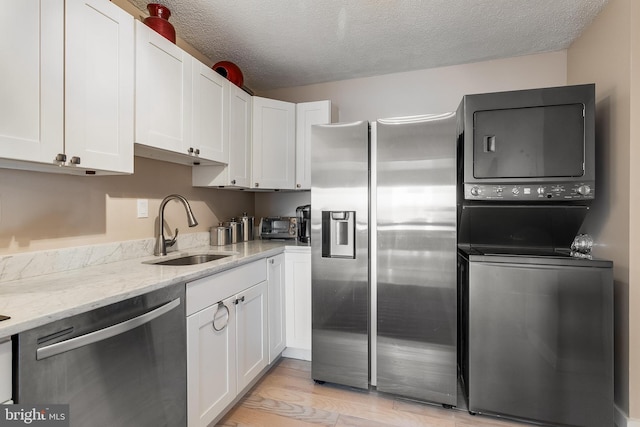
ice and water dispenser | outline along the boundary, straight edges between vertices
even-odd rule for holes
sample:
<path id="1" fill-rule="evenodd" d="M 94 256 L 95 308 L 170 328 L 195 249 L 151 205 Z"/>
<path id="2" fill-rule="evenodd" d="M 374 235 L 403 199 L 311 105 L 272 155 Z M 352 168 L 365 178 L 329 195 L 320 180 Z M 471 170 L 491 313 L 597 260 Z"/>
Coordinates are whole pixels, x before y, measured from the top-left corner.
<path id="1" fill-rule="evenodd" d="M 346 258 L 355 259 L 355 211 L 322 211 L 322 257 L 331 258 Z"/>

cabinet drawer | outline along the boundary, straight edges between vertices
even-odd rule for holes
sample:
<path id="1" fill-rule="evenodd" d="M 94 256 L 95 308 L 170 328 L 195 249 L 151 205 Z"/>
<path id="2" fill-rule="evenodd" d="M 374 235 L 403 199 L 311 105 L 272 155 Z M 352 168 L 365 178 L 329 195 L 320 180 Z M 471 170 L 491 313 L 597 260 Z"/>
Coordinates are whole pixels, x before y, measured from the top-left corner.
<path id="1" fill-rule="evenodd" d="M 10 340 L 2 342 L 0 338 L 0 402 L 8 401 L 11 399 L 12 389 L 12 344 Z"/>
<path id="2" fill-rule="evenodd" d="M 223 272 L 209 276 L 187 283 L 186 290 L 186 315 L 188 316 L 232 295 L 240 292 L 256 284 L 266 280 L 267 276 L 266 258 L 261 260 Z"/>

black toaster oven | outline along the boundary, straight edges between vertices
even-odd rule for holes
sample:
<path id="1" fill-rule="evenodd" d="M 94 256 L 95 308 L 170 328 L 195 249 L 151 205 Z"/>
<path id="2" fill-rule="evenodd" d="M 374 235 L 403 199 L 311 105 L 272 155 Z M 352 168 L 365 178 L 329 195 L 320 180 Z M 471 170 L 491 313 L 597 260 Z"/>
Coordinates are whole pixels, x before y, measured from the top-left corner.
<path id="1" fill-rule="evenodd" d="M 296 239 L 297 233 L 297 222 L 296 217 L 280 216 L 278 217 L 262 217 L 260 225 L 260 234 L 262 239 Z"/>

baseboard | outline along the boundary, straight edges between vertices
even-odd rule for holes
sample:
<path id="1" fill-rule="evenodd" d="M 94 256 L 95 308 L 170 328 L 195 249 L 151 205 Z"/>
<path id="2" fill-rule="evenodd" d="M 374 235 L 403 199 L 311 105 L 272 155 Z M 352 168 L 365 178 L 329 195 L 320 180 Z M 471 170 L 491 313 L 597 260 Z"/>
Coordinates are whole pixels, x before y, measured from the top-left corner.
<path id="1" fill-rule="evenodd" d="M 625 412 L 621 410 L 618 406 L 615 406 L 615 423 L 616 427 L 640 427 L 640 420 L 628 418 Z"/>
<path id="2" fill-rule="evenodd" d="M 307 349 L 291 347 L 286 347 L 282 354 L 283 358 L 284 357 L 302 360 L 311 361 L 311 350 Z"/>

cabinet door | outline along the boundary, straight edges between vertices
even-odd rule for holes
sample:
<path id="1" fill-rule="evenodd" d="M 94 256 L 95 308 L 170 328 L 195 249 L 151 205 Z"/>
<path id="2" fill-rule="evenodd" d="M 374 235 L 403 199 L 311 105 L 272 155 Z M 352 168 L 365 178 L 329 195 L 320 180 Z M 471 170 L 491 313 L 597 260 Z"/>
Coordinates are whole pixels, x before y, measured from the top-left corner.
<path id="1" fill-rule="evenodd" d="M 295 189 L 295 104 L 265 98 L 253 97 L 253 128 L 252 183 L 254 188 L 277 189 Z"/>
<path id="2" fill-rule="evenodd" d="M 189 427 L 206 426 L 218 416 L 222 410 L 234 400 L 237 394 L 236 361 L 236 333 L 235 296 L 187 317 L 187 402 L 188 423 Z"/>
<path id="3" fill-rule="evenodd" d="M 68 160 L 74 157 L 78 159 L 80 167 L 133 174 L 134 98 L 134 20 L 132 16 L 114 4 L 100 0 L 66 0 L 65 101 L 65 152 Z"/>
<path id="4" fill-rule="evenodd" d="M 1 338 L 0 341 L 0 404 L 10 400 L 12 396 L 12 344 L 10 339 Z"/>
<path id="5" fill-rule="evenodd" d="M 64 100 L 63 74 L 64 68 L 64 0 L 21 0 L 3 2 L 0 18 L 0 25 L 5 36 L 0 38 L 0 50 L 3 62 L 0 86 L 0 158 L 49 163 L 53 164 L 57 154 L 63 152 Z"/>
<path id="6" fill-rule="evenodd" d="M 296 105 L 296 168 L 295 172 L 296 180 L 296 189 L 311 189 L 311 126 L 319 124 L 327 124 L 331 122 L 331 102 L 327 100 L 314 102 L 300 103 Z"/>
<path id="7" fill-rule="evenodd" d="M 250 188 L 251 158 L 251 113 L 252 97 L 236 86 L 228 83 L 228 135 L 229 139 L 228 156 L 228 164 L 217 166 L 200 165 L 192 168 L 192 185 L 197 186 L 209 187 L 228 186 L 246 188 Z"/>
<path id="8" fill-rule="evenodd" d="M 271 363 L 281 354 L 284 349 L 286 344 L 285 337 L 285 293 L 284 255 L 282 254 L 267 259 L 268 301 L 268 313 L 269 319 L 268 323 L 269 337 L 269 363 Z"/>
<path id="9" fill-rule="evenodd" d="M 249 188 L 251 180 L 251 167 L 252 161 L 251 154 L 252 138 L 251 134 L 252 112 L 252 97 L 247 93 L 233 84 L 229 84 L 229 152 L 228 181 L 225 185 L 230 185 Z"/>
<path id="10" fill-rule="evenodd" d="M 238 391 L 242 391 L 268 364 L 267 293 L 267 282 L 263 281 L 236 296 L 237 340 Z"/>
<path id="11" fill-rule="evenodd" d="M 193 135 L 191 147 L 185 147 L 190 154 L 189 148 L 193 148 L 193 154 L 201 159 L 210 160 L 226 164 L 229 160 L 229 135 L 228 110 L 229 96 L 228 92 L 230 83 L 215 71 L 193 58 L 193 107 L 192 111 L 193 123 L 192 129 Z"/>
<path id="12" fill-rule="evenodd" d="M 286 318 L 286 338 L 287 348 L 284 356 L 306 360 L 311 360 L 311 333 L 312 329 L 311 312 L 311 253 L 285 253 L 285 296 Z"/>
<path id="13" fill-rule="evenodd" d="M 190 147 L 190 131 L 187 127 L 191 125 L 192 63 L 191 56 L 174 44 L 139 21 L 136 21 L 136 77 L 135 82 L 136 110 L 135 142 L 140 144 L 184 154 L 183 147 Z"/>

